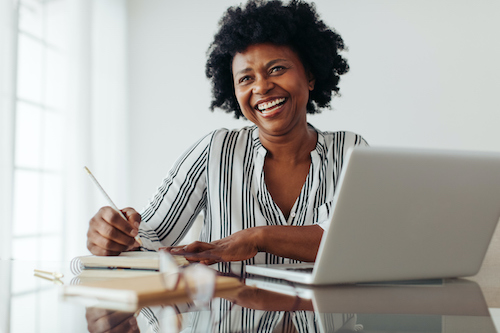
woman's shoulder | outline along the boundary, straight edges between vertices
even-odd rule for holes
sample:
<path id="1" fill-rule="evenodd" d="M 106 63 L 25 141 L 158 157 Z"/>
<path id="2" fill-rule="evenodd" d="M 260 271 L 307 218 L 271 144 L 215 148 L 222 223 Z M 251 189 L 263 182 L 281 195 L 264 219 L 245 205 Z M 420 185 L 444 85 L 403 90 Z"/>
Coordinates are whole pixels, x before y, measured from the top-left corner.
<path id="1" fill-rule="evenodd" d="M 255 131 L 256 127 L 256 125 L 249 125 L 251 126 L 246 126 L 239 128 L 230 129 L 226 128 L 219 128 L 212 131 L 211 133 L 215 133 L 220 134 L 220 133 L 227 134 L 236 134 L 240 135 L 251 134 Z"/>
<path id="2" fill-rule="evenodd" d="M 256 127 L 255 125 L 251 126 L 247 126 L 240 128 L 232 129 L 222 128 L 216 129 L 212 131 L 204 137 L 209 137 L 213 143 L 224 141 L 228 139 L 234 140 L 251 139 L 253 138 Z"/>
<path id="3" fill-rule="evenodd" d="M 224 149 L 234 150 L 237 146 L 247 145 L 254 146 L 256 137 L 258 141 L 258 136 L 255 131 L 256 126 L 247 126 L 237 129 L 219 128 L 205 134 L 194 143 L 191 149 L 200 149 L 205 150 L 207 149 L 212 152 Z"/>
<path id="4" fill-rule="evenodd" d="M 368 146 L 367 142 L 363 136 L 357 133 L 350 131 L 321 131 L 316 129 L 318 136 L 322 138 L 322 140 L 327 147 L 332 145 L 339 146 L 347 146 L 345 145 L 352 146 L 363 145 Z"/>

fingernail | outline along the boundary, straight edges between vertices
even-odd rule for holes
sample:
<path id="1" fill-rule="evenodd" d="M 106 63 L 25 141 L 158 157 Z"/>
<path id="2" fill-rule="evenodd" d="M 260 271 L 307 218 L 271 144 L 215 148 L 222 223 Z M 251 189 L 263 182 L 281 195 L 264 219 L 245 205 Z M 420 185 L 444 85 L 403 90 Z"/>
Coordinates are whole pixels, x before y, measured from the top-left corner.
<path id="1" fill-rule="evenodd" d="M 140 225 L 139 222 L 134 222 L 134 227 L 138 229 Z"/>
<path id="2" fill-rule="evenodd" d="M 130 232 L 130 233 L 132 237 L 134 237 L 138 235 L 138 230 L 134 229 Z"/>
<path id="3" fill-rule="evenodd" d="M 131 328 L 135 329 L 137 326 L 137 321 L 135 317 L 132 317 L 129 321 L 130 326 L 131 324 Z"/>

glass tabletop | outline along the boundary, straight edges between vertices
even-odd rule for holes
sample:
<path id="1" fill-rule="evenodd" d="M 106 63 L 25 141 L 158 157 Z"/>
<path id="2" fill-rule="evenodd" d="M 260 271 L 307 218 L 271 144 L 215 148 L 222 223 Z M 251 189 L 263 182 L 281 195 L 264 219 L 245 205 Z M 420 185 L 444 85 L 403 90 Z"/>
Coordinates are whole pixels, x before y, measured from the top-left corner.
<path id="1" fill-rule="evenodd" d="M 99 304 L 90 305 L 77 300 L 64 300 L 61 296 L 61 291 L 64 286 L 78 281 L 71 272 L 69 263 L 51 262 L 0 261 L 0 332 L 196 332 L 404 332 L 497 332 L 480 287 L 476 282 L 465 279 L 436 280 L 421 282 L 327 286 L 314 288 L 246 275 L 239 287 L 219 292 L 208 304 L 197 304 L 188 298 L 165 304 L 157 304 L 128 311 L 122 311 Z M 34 277 L 34 269 L 65 274 L 58 280 L 48 273 L 44 278 Z"/>

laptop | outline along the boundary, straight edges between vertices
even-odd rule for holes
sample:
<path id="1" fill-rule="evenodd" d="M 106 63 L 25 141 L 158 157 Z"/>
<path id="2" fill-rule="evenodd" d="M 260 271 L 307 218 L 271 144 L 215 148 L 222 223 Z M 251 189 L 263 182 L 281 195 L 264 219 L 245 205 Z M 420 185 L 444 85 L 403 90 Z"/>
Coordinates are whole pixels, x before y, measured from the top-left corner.
<path id="1" fill-rule="evenodd" d="M 313 285 L 463 277 L 475 275 L 480 268 L 500 216 L 500 153 L 372 147 L 357 147 L 349 152 L 340 176 L 329 219 L 329 224 L 323 235 L 315 263 L 271 265 L 246 265 L 247 273 Z"/>

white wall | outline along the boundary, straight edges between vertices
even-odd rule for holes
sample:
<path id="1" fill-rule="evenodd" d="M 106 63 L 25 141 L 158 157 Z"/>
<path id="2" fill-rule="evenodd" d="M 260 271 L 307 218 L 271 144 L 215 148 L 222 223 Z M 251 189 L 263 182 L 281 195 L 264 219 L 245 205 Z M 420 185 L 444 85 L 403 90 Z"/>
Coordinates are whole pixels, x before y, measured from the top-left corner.
<path id="1" fill-rule="evenodd" d="M 341 98 L 333 99 L 333 109 L 309 118 L 310 122 L 322 130 L 350 130 L 360 133 L 373 145 L 421 147 L 500 151 L 500 102 L 496 95 L 500 90 L 500 0 L 471 0 L 317 0 L 316 6 L 323 19 L 340 33 L 350 50 L 345 53 L 352 70 L 341 79 Z M 218 127 L 235 128 L 249 123 L 242 120 L 237 121 L 221 111 L 212 113 L 208 110 L 210 99 L 210 85 L 204 74 L 205 54 L 224 9 L 240 1 L 220 0 L 216 1 L 128 0 L 129 30 L 129 99 L 131 126 L 131 205 L 141 209 L 176 158 L 199 137 Z"/>

